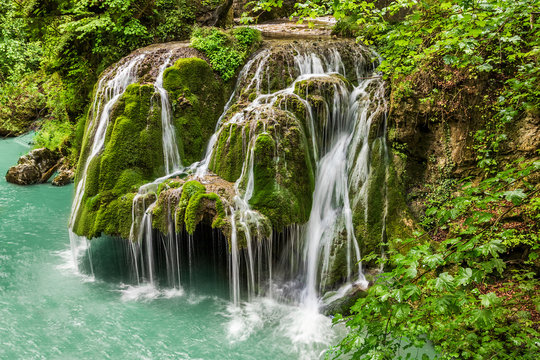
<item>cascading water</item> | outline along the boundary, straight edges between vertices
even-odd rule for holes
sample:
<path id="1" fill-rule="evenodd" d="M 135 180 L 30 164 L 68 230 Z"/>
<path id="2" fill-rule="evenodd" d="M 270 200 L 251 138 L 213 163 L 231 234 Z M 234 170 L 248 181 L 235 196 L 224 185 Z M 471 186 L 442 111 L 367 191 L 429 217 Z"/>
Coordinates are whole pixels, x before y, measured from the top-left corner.
<path id="1" fill-rule="evenodd" d="M 289 87 L 269 94 L 265 93 L 260 94 L 261 84 L 268 58 L 267 53 L 262 53 L 256 58 L 258 65 L 246 89 L 254 88 L 259 94 L 247 107 L 232 115 L 223 125 L 242 122 L 254 112 L 255 123 L 265 109 L 272 109 L 284 95 L 294 96 L 307 107 L 306 120 L 311 133 L 313 156 L 317 161 L 317 172 L 310 220 L 305 226 L 303 272 L 305 288 L 300 302 L 309 303 L 318 308 L 318 297 L 324 284 L 324 274 L 329 270 L 332 245 L 341 232 L 345 232 L 347 252 L 347 281 L 363 288 L 367 287 L 360 260 L 360 250 L 354 234 L 349 193 L 359 184 L 365 187 L 369 173 L 369 145 L 368 138 L 373 119 L 385 112 L 383 83 L 376 77 L 368 77 L 351 90 L 342 84 L 334 85 L 334 96 L 326 105 L 325 114 L 318 114 L 306 100 L 294 93 L 296 84 L 302 81 L 327 77 L 336 74 L 345 75 L 345 67 L 338 52 L 334 50 L 329 58 L 313 53 L 299 53 L 294 58 L 296 68 L 299 74 Z M 249 232 L 254 226 L 259 227 L 257 212 L 251 210 L 249 204 L 253 191 L 253 150 L 256 134 L 253 127 L 247 137 L 247 154 L 240 177 L 234 186 L 238 194 L 230 211 L 233 224 L 232 239 L 232 263 L 231 280 L 233 302 L 238 305 L 239 277 L 236 243 L 240 224 L 246 240 L 248 298 L 253 297 L 253 269 L 260 267 L 253 263 L 251 252 L 254 236 Z M 271 291 L 272 280 L 269 275 L 266 288 Z M 212 157 L 211 148 L 205 159 Z M 321 129 L 317 121 L 326 125 Z M 317 119 L 325 115 L 326 119 Z M 349 177 L 354 178 L 350 184 Z M 355 69 L 358 74 L 362 71 Z"/>
<path id="2" fill-rule="evenodd" d="M 80 253 L 88 248 L 88 246 L 86 238 L 78 236 L 73 232 L 73 228 L 78 215 L 85 191 L 87 178 L 88 169 L 91 162 L 102 150 L 104 146 L 111 113 L 113 107 L 129 85 L 137 81 L 137 72 L 140 62 L 145 58 L 145 54 L 141 54 L 130 59 L 120 66 L 113 72 L 105 74 L 100 80 L 98 84 L 94 101 L 89 115 L 90 121 L 86 131 L 85 137 L 91 144 L 89 152 L 84 162 L 79 162 L 79 171 L 78 178 L 80 179 L 76 187 L 75 196 L 73 201 L 69 223 L 69 230 L 71 246 L 73 254 L 73 259 L 75 267 Z"/>
<path id="3" fill-rule="evenodd" d="M 363 288 L 367 288 L 367 283 L 362 270 L 360 250 L 355 236 L 349 192 L 357 188 L 351 185 L 366 184 L 369 173 L 369 132 L 373 118 L 385 111 L 384 92 L 380 80 L 372 79 L 363 80 L 350 92 L 335 92 L 331 117 L 332 129 L 330 134 L 325 134 L 324 148 L 330 148 L 317 163 L 317 178 L 313 198 L 313 206 L 307 228 L 305 243 L 306 283 L 303 301 L 310 306 L 318 306 L 318 296 L 324 284 L 324 276 L 329 269 L 330 256 L 332 244 L 344 229 L 347 245 L 347 281 L 355 283 Z M 366 90 L 376 82 L 377 97 L 372 100 L 373 94 Z M 349 181 L 350 174 L 354 175 L 356 183 Z M 376 100 L 380 102 L 374 109 L 370 108 Z M 356 262 L 358 271 L 353 271 L 352 266 Z M 356 272 L 358 277 L 354 280 L 351 275 Z M 354 154 L 359 154 L 355 163 Z M 365 197 L 365 191 L 360 191 L 361 195 Z M 317 286 L 318 280 L 321 287 Z"/>
<path id="4" fill-rule="evenodd" d="M 283 331 L 297 344 L 327 343 L 323 328 L 328 328 L 330 320 L 319 314 L 321 294 L 336 287 L 336 283 L 328 283 L 327 279 L 336 257 L 335 247 L 344 247 L 345 269 L 339 284 L 346 283 L 331 299 L 337 299 L 353 286 L 365 288 L 367 284 L 362 269 L 360 248 L 353 221 L 353 211 L 361 202 L 366 213 L 369 206 L 367 185 L 371 174 L 371 147 L 374 123 L 386 112 L 383 82 L 368 69 L 366 52 L 358 52 L 356 67 L 346 66 L 337 48 L 328 50 L 298 48 L 294 50 L 291 64 L 287 70 L 290 80 L 284 88 L 276 90 L 270 87 L 272 52 L 266 48 L 252 58 L 240 72 L 236 87 L 216 125 L 216 130 L 210 139 L 203 159 L 184 169 L 179 154 L 168 94 L 163 85 L 163 74 L 173 58 L 170 53 L 161 64 L 153 86 L 160 99 L 162 139 L 165 175 L 141 187 L 133 199 L 130 251 L 136 283 L 154 292 L 159 285 L 156 258 L 160 252 L 165 263 L 167 286 L 181 292 L 184 282 L 192 283 L 194 247 L 198 239 L 177 228 L 176 214 L 167 203 L 164 208 L 170 218 L 166 233 L 159 235 L 153 227 L 152 213 L 158 201 L 157 188 L 164 181 L 181 173 L 186 173 L 204 184 L 211 175 L 209 170 L 218 145 L 218 139 L 235 125 L 242 126 L 244 160 L 240 175 L 234 183 L 234 195 L 225 210 L 230 226 L 228 253 L 228 277 L 232 304 L 229 334 L 236 338 L 250 335 L 244 331 L 252 320 L 251 306 L 268 306 L 260 302 L 262 298 L 277 302 L 292 303 L 299 308 L 282 320 Z M 251 202 L 256 192 L 254 169 L 256 162 L 255 149 L 259 135 L 272 137 L 267 127 L 277 110 L 297 117 L 286 99 L 297 100 L 305 110 L 303 119 L 310 156 L 313 160 L 314 182 L 310 214 L 307 223 L 290 225 L 281 233 L 272 234 L 267 218 L 252 208 Z M 136 81 L 137 64 L 144 58 L 144 54 L 133 58 L 117 69 L 111 81 L 105 75 L 99 83 L 88 132 L 95 131 L 95 136 L 87 137 L 93 144 L 82 170 L 73 205 L 70 229 L 76 219 L 84 192 L 88 165 L 103 148 L 111 109 L 128 85 Z M 309 82 L 326 84 L 328 92 L 317 105 L 313 105 L 309 85 L 301 95 L 298 89 Z M 285 162 L 285 157 L 276 150 L 273 158 L 276 163 Z M 250 99 L 237 108 L 233 104 L 250 93 Z M 347 71 L 356 77 L 354 86 L 346 79 Z M 190 268 L 188 278 L 183 275 L 182 266 Z M 387 151 L 383 133 L 381 146 Z M 276 136 L 277 149 L 281 140 Z M 108 94 L 102 100 L 98 94 Z"/>
<path id="5" fill-rule="evenodd" d="M 152 220 L 152 211 L 156 203 L 157 199 L 146 208 L 145 203 L 145 197 L 149 194 L 155 194 L 158 185 L 170 176 L 183 170 L 176 137 L 176 131 L 172 121 L 172 112 L 167 90 L 163 86 L 163 80 L 164 72 L 170 64 L 172 54 L 169 54 L 159 68 L 154 87 L 160 99 L 163 155 L 164 159 L 165 175 L 148 184 L 141 186 L 138 193 L 133 199 L 132 222 L 130 236 L 134 267 L 137 284 L 141 283 L 140 274 L 150 285 L 148 290 L 153 291 L 155 287 L 153 237 Z M 173 229 L 170 228 L 166 242 L 167 268 L 169 285 L 176 289 L 181 289 L 180 275 L 179 250 L 176 243 Z M 141 220 L 137 217 L 135 210 L 139 204 L 141 200 L 144 213 Z M 146 257 L 141 250 L 144 242 L 146 250 Z"/>
<path id="6" fill-rule="evenodd" d="M 181 161 L 178 149 L 176 138 L 174 125 L 172 123 L 171 105 L 169 101 L 168 92 L 163 87 L 163 75 L 166 68 L 170 65 L 170 61 L 172 54 L 169 54 L 165 61 L 160 67 L 154 86 L 160 98 L 161 106 L 162 139 L 165 168 L 165 174 L 168 175 L 181 169 Z"/>

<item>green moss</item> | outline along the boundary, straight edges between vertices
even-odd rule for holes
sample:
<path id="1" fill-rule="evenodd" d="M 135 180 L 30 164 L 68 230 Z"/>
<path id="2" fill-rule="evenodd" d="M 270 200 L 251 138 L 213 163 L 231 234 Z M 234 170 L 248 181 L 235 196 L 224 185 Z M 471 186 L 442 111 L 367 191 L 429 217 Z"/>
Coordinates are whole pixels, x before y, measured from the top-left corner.
<path id="1" fill-rule="evenodd" d="M 383 156 L 384 152 L 382 138 L 378 138 L 372 143 L 371 164 L 371 171 L 367 186 L 367 210 L 362 200 L 353 210 L 353 221 L 355 228 L 355 234 L 359 243 L 360 249 L 363 255 L 380 252 L 381 246 L 386 245 L 392 246 L 394 239 L 409 237 L 414 229 L 414 222 L 406 202 L 402 188 L 391 161 L 384 161 Z M 386 211 L 386 218 L 383 217 Z"/>
<path id="2" fill-rule="evenodd" d="M 184 228 L 185 218 L 186 214 L 186 210 L 189 204 L 192 197 L 198 194 L 203 193 L 207 190 L 202 184 L 195 180 L 192 180 L 185 183 L 182 188 L 182 193 L 178 204 L 175 212 L 176 226 L 177 232 Z"/>
<path id="3" fill-rule="evenodd" d="M 99 179 L 101 160 L 101 156 L 97 156 L 93 158 L 88 166 L 87 173 L 85 188 L 85 196 L 91 197 L 99 193 Z"/>
<path id="4" fill-rule="evenodd" d="M 253 196 L 250 202 L 253 206 L 258 207 L 263 206 L 264 202 L 272 196 L 277 186 L 275 178 L 276 174 L 274 159 L 276 148 L 275 142 L 269 134 L 260 134 L 256 139 L 253 151 L 253 165 L 254 187 Z"/>
<path id="5" fill-rule="evenodd" d="M 129 200 L 133 198 L 138 187 L 164 174 L 161 133 L 160 109 L 152 104 L 154 89 L 153 85 L 132 84 L 128 87 L 111 112 L 111 123 L 108 128 L 103 153 L 92 160 L 88 167 L 86 189 L 78 220 L 74 229 L 77 234 L 84 235 L 90 238 L 98 236 L 102 233 L 113 235 L 129 236 L 129 230 L 131 222 L 131 204 Z"/>
<path id="6" fill-rule="evenodd" d="M 102 200 L 106 205 L 102 204 L 97 214 L 94 229 L 94 235 L 99 236 L 101 232 L 108 234 L 115 234 L 127 239 L 130 233 L 132 218 L 132 204 L 135 194 L 131 193 L 117 198 L 113 195 Z"/>
<path id="7" fill-rule="evenodd" d="M 386 205 L 386 187 L 382 184 L 386 184 L 386 177 L 387 165 L 383 158 L 383 151 L 381 139 L 377 139 L 372 143 L 371 168 L 371 175 L 368 181 L 368 203 L 366 228 L 367 232 L 363 239 L 361 250 L 363 254 L 378 250 L 383 242 L 383 224 L 382 220 Z"/>
<path id="8" fill-rule="evenodd" d="M 126 169 L 122 172 L 117 181 L 113 189 L 114 193 L 120 195 L 128 192 L 132 192 L 137 191 L 138 187 L 137 185 L 144 182 L 143 172 L 139 169 L 135 168 L 135 169 L 129 168 L 131 169 Z"/>
<path id="9" fill-rule="evenodd" d="M 245 157 L 243 129 L 242 125 L 232 123 L 224 126 L 223 126 L 219 134 L 217 146 L 215 148 L 209 167 L 212 171 L 219 175 L 224 179 L 231 182 L 235 181 L 240 177 Z"/>
<path id="10" fill-rule="evenodd" d="M 342 284 L 346 279 L 348 270 L 347 265 L 347 255 L 348 251 L 347 244 L 346 234 L 339 234 L 337 239 L 334 240 L 333 245 L 331 251 L 331 256 L 333 260 L 331 262 L 331 266 L 328 271 L 324 276 L 325 289 L 329 289 L 336 288 L 336 285 Z M 351 266 L 354 270 L 355 265 L 356 267 L 354 257 L 351 262 Z"/>
<path id="11" fill-rule="evenodd" d="M 271 135 L 265 133 L 258 135 L 254 147 L 254 163 L 253 167 L 254 185 L 254 191 L 250 202 L 251 206 L 269 218 L 274 228 L 278 231 L 293 223 L 304 223 L 309 219 L 314 183 L 309 156 L 301 139 L 301 130 L 296 126 L 289 126 L 284 132 L 278 146 Z M 281 157 L 281 161 L 277 162 L 277 153 Z"/>
<path id="12" fill-rule="evenodd" d="M 390 163 L 388 170 L 387 183 L 387 189 L 388 204 L 386 230 L 388 244 L 391 248 L 394 247 L 395 241 L 397 239 L 406 239 L 411 237 L 416 227 L 416 222 L 407 204 L 405 196 L 406 192 L 404 190 L 403 185 L 398 176 L 393 163 Z M 405 251 L 404 247 L 401 251 Z"/>
<path id="13" fill-rule="evenodd" d="M 157 195 L 159 196 L 160 193 L 165 190 L 170 189 L 177 188 L 181 187 L 183 183 L 174 179 L 169 179 L 159 184 L 157 190 Z"/>
<path id="14" fill-rule="evenodd" d="M 254 190 L 249 202 L 251 207 L 269 218 L 274 229 L 278 231 L 291 224 L 307 222 L 310 214 L 314 181 L 313 160 L 302 123 L 291 112 L 275 107 L 266 112 L 246 114 L 245 121 L 223 125 L 210 163 L 210 169 L 221 177 L 231 182 L 237 181 L 241 174 L 245 162 L 249 161 L 251 151 L 248 145 L 250 135 L 257 137 L 251 141 L 253 148 L 253 168 Z M 295 95 L 290 101 L 296 100 L 299 112 L 306 109 Z M 246 173 L 239 186 L 246 189 L 248 177 Z M 284 97 L 278 106 L 286 106 Z"/>
<path id="15" fill-rule="evenodd" d="M 169 220 L 171 215 L 169 211 L 170 210 L 168 197 L 164 196 L 159 196 L 152 210 L 152 227 L 160 231 L 161 233 L 166 234 L 168 233 L 168 228 Z"/>
<path id="16" fill-rule="evenodd" d="M 167 233 L 170 219 L 174 217 L 175 221 L 176 229 L 179 233 L 184 228 L 188 233 L 193 234 L 198 223 L 207 215 L 213 216 L 212 228 L 221 228 L 225 223 L 225 210 L 221 198 L 216 193 L 206 193 L 206 189 L 202 184 L 195 180 L 191 180 L 182 185 L 182 192 L 177 204 L 174 204 L 174 194 L 168 191 L 161 193 L 153 210 L 153 227 L 157 229 L 163 233 Z M 174 206 L 174 213 L 170 212 Z M 212 208 L 215 208 L 215 214 L 213 213 Z M 178 182 L 170 184 L 181 184 Z M 209 201 L 214 204 L 208 204 Z M 201 211 L 206 211 L 206 214 Z"/>
<path id="17" fill-rule="evenodd" d="M 225 219 L 226 215 L 224 207 L 220 197 L 216 194 L 215 193 L 211 193 L 206 197 L 210 200 L 215 201 L 215 203 L 217 214 L 213 221 L 211 225 L 213 229 L 214 228 L 220 228 L 224 226 L 225 224 Z"/>
<path id="18" fill-rule="evenodd" d="M 140 171 L 144 179 L 150 180 L 164 174 L 163 167 L 162 137 L 161 130 L 160 111 L 151 111 L 151 99 L 154 94 L 154 85 L 131 84 L 126 90 L 113 112 L 113 119 L 114 123 L 109 126 L 105 147 L 102 155 L 100 181 L 100 191 L 112 189 L 125 169 L 136 169 Z"/>
<path id="19" fill-rule="evenodd" d="M 206 199 L 215 202 L 217 213 L 212 223 L 212 227 L 215 228 L 223 225 L 225 214 L 222 202 L 218 195 L 214 193 L 203 193 L 199 192 L 192 196 L 189 201 L 188 205 L 185 211 L 185 216 L 184 221 L 186 230 L 189 234 L 193 234 L 195 230 L 197 225 L 202 218 L 202 214 L 200 212 L 202 209 L 203 200 Z"/>
<path id="20" fill-rule="evenodd" d="M 294 93 L 300 96 L 305 99 L 309 99 L 310 96 L 314 95 L 321 96 L 326 99 L 329 100 L 333 99 L 336 89 L 335 85 L 343 85 L 349 88 L 351 86 L 348 80 L 344 77 L 340 75 L 336 74 L 329 77 L 323 77 L 304 80 L 296 82 L 295 86 Z"/>
<path id="21" fill-rule="evenodd" d="M 164 72 L 164 87 L 168 92 L 173 112 L 174 122 L 179 142 L 179 148 L 184 165 L 188 165 L 201 159 L 205 151 L 207 142 L 214 132 L 217 121 L 222 112 L 230 92 L 230 87 L 225 85 L 221 79 L 215 76 L 207 62 L 199 58 L 181 58 Z"/>

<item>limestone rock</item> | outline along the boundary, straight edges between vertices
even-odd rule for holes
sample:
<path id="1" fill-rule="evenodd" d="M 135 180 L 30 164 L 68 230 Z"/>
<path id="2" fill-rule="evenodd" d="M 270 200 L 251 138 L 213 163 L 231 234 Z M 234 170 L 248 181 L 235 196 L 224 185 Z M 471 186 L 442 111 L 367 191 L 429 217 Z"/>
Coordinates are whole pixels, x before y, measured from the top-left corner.
<path id="1" fill-rule="evenodd" d="M 12 183 L 22 185 L 26 185 L 46 182 L 54 172 L 58 165 L 59 155 L 46 148 L 34 149 L 28 154 L 23 156 L 18 160 L 18 164 L 9 169 L 6 175 L 6 180 Z"/>
<path id="2" fill-rule="evenodd" d="M 232 14 L 233 0 L 223 0 L 216 2 L 201 2 L 201 6 L 199 7 L 197 12 L 196 19 L 197 24 L 204 26 L 217 26 L 224 27 L 232 23 Z"/>

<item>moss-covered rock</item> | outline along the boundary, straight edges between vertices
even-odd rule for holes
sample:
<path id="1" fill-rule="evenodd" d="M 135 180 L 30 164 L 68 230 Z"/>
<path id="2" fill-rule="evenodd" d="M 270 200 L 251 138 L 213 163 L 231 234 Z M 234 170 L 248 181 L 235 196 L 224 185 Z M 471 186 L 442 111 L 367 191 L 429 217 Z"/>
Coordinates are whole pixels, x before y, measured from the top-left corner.
<path id="1" fill-rule="evenodd" d="M 392 247 L 396 239 L 403 239 L 409 237 L 414 230 L 415 223 L 407 205 L 402 183 L 398 179 L 391 157 L 391 150 L 385 147 L 384 138 L 380 137 L 374 140 L 371 146 L 370 169 L 369 177 L 363 194 L 351 193 L 351 198 L 357 199 L 352 209 L 355 235 L 359 243 L 361 254 L 365 256 L 371 253 L 379 254 L 383 252 L 385 246 Z M 375 263 L 370 263 L 366 266 L 375 266 Z"/>
<path id="2" fill-rule="evenodd" d="M 241 120 L 225 124 L 220 132 L 210 165 L 212 171 L 229 181 L 239 181 L 242 189 L 246 192 L 250 175 L 253 179 L 253 191 L 249 200 L 251 208 L 258 211 L 270 219 L 273 228 L 278 231 L 291 224 L 304 223 L 309 219 L 314 183 L 312 160 L 302 123 L 291 112 L 282 110 L 270 104 L 254 111 L 245 113 Z"/>
<path id="3" fill-rule="evenodd" d="M 246 155 L 245 147 L 248 140 L 244 132 L 244 128 L 241 124 L 231 123 L 223 125 L 220 131 L 217 144 L 214 149 L 214 152 L 209 165 L 210 169 L 227 181 L 234 182 L 240 177 L 243 165 Z"/>
<path id="4" fill-rule="evenodd" d="M 131 203 L 138 186 L 150 181 L 164 174 L 163 165 L 163 157 L 161 141 L 161 130 L 160 109 L 151 100 L 154 95 L 154 87 L 150 85 L 132 84 L 126 90 L 113 109 L 106 137 L 104 149 L 100 155 L 93 158 L 88 166 L 85 191 L 79 216 L 74 227 L 75 232 L 90 238 L 98 236 L 103 232 L 112 235 L 119 235 L 128 238 L 131 225 Z"/>
<path id="5" fill-rule="evenodd" d="M 197 226 L 200 222 L 204 221 L 211 224 L 212 228 L 223 229 L 228 224 L 226 218 L 225 204 L 229 204 L 231 200 L 233 191 L 231 183 L 224 182 L 220 179 L 214 178 L 209 186 L 210 192 L 199 181 L 191 179 L 187 181 L 179 180 L 171 180 L 168 187 L 160 192 L 156 203 L 152 210 L 153 220 L 153 227 L 163 233 L 167 233 L 174 228 L 178 232 L 185 230 L 190 234 L 194 233 Z M 216 190 L 218 193 L 211 191 Z"/>
<path id="6" fill-rule="evenodd" d="M 201 159 L 204 153 L 207 143 L 214 131 L 218 120 L 223 110 L 229 94 L 229 88 L 213 71 L 205 60 L 198 58 L 183 58 L 176 61 L 174 65 L 168 68 L 164 73 L 163 86 L 168 91 L 173 111 L 174 123 L 180 144 L 179 148 L 184 165 L 188 165 Z"/>

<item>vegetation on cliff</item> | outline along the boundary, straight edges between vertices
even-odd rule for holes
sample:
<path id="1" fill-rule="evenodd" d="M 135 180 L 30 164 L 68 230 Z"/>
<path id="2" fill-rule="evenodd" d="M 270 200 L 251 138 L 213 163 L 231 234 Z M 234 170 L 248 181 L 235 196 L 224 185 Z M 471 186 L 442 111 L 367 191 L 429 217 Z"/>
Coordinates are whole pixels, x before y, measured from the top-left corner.
<path id="1" fill-rule="evenodd" d="M 400 246 L 388 252 L 383 260 L 376 254 L 366 256 L 364 260 L 375 259 L 385 270 L 370 289 L 367 296 L 358 300 L 351 310 L 353 315 L 345 319 L 352 331 L 342 342 L 334 354 L 337 358 L 345 353 L 352 353 L 358 359 L 396 358 L 399 349 L 404 346 L 423 346 L 428 339 L 433 342 L 441 358 L 480 359 L 498 358 L 505 359 L 535 359 L 538 352 L 539 324 L 540 320 L 538 294 L 540 287 L 538 279 L 540 244 L 538 236 L 540 211 L 537 180 L 540 170 L 540 161 L 519 163 L 477 184 L 465 182 L 460 185 L 456 194 L 440 205 L 428 208 L 422 230 L 415 233 L 413 237 L 396 241 Z"/>
<path id="2" fill-rule="evenodd" d="M 226 32 L 216 28 L 196 28 L 193 32 L 191 39 L 191 45 L 208 56 L 210 64 L 214 70 L 219 73 L 224 80 L 227 81 L 234 77 L 237 70 L 244 62 L 247 58 L 258 46 L 261 40 L 261 35 L 259 31 L 248 27 L 238 27 L 229 32 Z"/>

